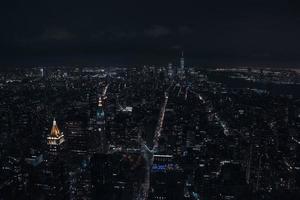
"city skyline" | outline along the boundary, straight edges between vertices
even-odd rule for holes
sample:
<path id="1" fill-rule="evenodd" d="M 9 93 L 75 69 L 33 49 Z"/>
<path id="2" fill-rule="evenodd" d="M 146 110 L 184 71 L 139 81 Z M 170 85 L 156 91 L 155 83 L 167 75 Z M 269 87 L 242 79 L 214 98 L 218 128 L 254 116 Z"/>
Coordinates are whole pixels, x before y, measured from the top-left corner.
<path id="1" fill-rule="evenodd" d="M 74 0 L 17 0 L 2 2 L 0 11 L 0 200 L 206 200 L 299 200 L 300 192 L 300 0 L 210 0 L 205 1 L 153 0 L 92 1 Z"/>

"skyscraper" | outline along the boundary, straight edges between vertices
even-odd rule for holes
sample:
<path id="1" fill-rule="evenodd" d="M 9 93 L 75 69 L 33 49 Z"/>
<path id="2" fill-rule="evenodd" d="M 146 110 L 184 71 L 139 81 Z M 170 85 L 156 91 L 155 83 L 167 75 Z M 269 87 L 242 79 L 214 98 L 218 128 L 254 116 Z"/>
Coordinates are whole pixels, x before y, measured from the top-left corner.
<path id="1" fill-rule="evenodd" d="M 173 70 L 173 68 L 172 63 L 168 63 L 168 68 L 167 73 L 168 71 L 168 77 L 172 77 L 174 73 Z"/>
<path id="2" fill-rule="evenodd" d="M 104 122 L 104 115 L 105 117 L 104 113 L 102 101 L 102 97 L 100 95 L 98 102 L 97 112 L 96 114 L 97 124 L 102 125 Z"/>
<path id="3" fill-rule="evenodd" d="M 44 188 L 47 199 L 65 199 L 67 194 L 66 177 L 66 172 L 65 172 L 63 151 L 64 149 L 65 142 L 63 133 L 59 129 L 54 118 L 50 134 L 47 138 L 48 152 L 48 159 L 47 157 L 44 173 L 46 180 L 44 184 Z"/>
<path id="4" fill-rule="evenodd" d="M 41 77 L 44 77 L 44 69 L 42 68 L 40 69 Z"/>
<path id="5" fill-rule="evenodd" d="M 86 155 L 88 151 L 88 135 L 86 130 L 85 130 L 82 122 L 77 120 L 70 120 L 66 122 L 65 128 L 65 132 L 68 149 L 72 156 L 78 157 Z"/>
<path id="6" fill-rule="evenodd" d="M 180 67 L 183 72 L 184 70 L 185 65 L 184 60 L 184 53 L 183 50 L 181 55 L 180 62 Z"/>
<path id="7" fill-rule="evenodd" d="M 184 54 L 183 51 L 182 51 L 180 59 L 180 66 L 177 71 L 177 73 L 178 77 L 182 79 L 183 78 L 184 78 L 185 71 L 184 67 L 185 68 L 184 58 Z"/>
<path id="8" fill-rule="evenodd" d="M 103 150 L 104 152 L 105 144 L 105 116 L 102 99 L 102 96 L 99 97 L 99 98 L 97 110 L 96 117 L 96 123 L 97 133 L 99 137 L 98 136 L 100 148 L 101 153 Z"/>
<path id="9" fill-rule="evenodd" d="M 50 136 L 47 137 L 48 151 L 49 158 L 52 157 L 57 157 L 62 150 L 63 150 L 64 146 L 64 141 L 65 143 L 63 132 L 60 131 L 58 127 L 55 119 L 54 118 L 52 127 L 51 129 Z"/>
<path id="10" fill-rule="evenodd" d="M 105 114 L 103 104 L 102 97 L 101 95 L 98 99 L 98 103 L 94 113 L 93 113 L 91 118 L 90 121 L 90 129 L 89 127 L 90 135 L 90 152 L 93 153 L 99 152 L 103 152 L 105 148 Z"/>

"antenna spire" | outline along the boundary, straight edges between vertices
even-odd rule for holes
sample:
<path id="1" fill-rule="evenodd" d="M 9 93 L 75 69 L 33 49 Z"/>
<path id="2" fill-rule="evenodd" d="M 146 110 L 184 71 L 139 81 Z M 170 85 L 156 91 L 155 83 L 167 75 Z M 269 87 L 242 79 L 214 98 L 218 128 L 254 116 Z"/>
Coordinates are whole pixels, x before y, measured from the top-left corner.
<path id="1" fill-rule="evenodd" d="M 58 137 L 62 134 L 61 133 L 57 125 L 55 118 L 53 120 L 53 125 L 51 129 L 50 136 L 53 137 Z"/>

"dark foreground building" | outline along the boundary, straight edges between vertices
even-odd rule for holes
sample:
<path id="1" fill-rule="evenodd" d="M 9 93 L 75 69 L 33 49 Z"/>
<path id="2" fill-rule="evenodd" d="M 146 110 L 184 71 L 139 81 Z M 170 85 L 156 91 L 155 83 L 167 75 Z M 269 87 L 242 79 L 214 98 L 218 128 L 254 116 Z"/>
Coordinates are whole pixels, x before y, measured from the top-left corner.
<path id="1" fill-rule="evenodd" d="M 145 170 L 144 165 L 144 161 L 141 155 L 133 154 L 118 153 L 108 154 L 100 154 L 94 154 L 91 159 L 91 166 L 92 188 L 92 199 L 115 200 L 130 200 L 134 198 L 139 195 L 141 189 L 140 186 L 144 179 Z"/>

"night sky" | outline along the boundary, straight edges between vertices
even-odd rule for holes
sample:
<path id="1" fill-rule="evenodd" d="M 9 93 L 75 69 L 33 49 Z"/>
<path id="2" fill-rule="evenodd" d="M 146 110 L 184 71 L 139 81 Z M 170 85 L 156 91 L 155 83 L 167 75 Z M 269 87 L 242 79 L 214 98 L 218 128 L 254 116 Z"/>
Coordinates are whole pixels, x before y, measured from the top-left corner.
<path id="1" fill-rule="evenodd" d="M 0 62 L 2 66 L 14 64 L 94 63 L 119 64 L 126 63 L 147 64 L 174 61 L 179 57 L 180 51 L 184 50 L 187 63 L 205 64 L 209 63 L 230 64 L 250 64 L 291 65 L 300 66 L 300 4 L 298 0 L 218 0 L 197 1 L 187 0 L 162 0 L 158 1 L 142 0 L 137 1 L 123 0 L 119 1 L 109 0 L 88 1 L 88 0 L 73 1 L 57 0 L 28 0 L 8 1 L 1 3 L 1 24 L 0 39 L 1 51 Z"/>

